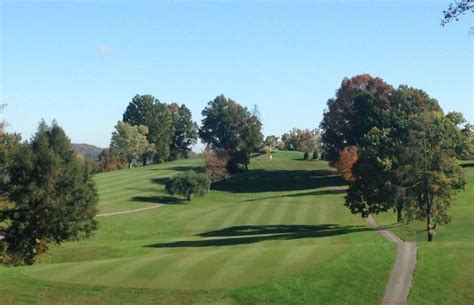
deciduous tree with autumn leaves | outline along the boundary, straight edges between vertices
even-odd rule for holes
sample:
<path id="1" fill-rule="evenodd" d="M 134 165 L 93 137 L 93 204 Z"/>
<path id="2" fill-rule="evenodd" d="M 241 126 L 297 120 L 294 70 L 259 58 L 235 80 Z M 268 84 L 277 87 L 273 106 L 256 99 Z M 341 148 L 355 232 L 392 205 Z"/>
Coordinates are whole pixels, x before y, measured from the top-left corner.
<path id="1" fill-rule="evenodd" d="M 377 213 L 394 209 L 397 213 L 399 222 L 404 214 L 409 218 L 427 219 L 428 240 L 432 240 L 436 223 L 442 224 L 450 221 L 446 211 L 451 202 L 452 195 L 463 187 L 463 175 L 455 159 L 470 153 L 470 140 L 472 136 L 472 127 L 464 121 L 460 113 L 452 113 L 444 114 L 437 101 L 421 90 L 402 85 L 396 88 L 386 83 L 381 79 L 365 74 L 348 79 L 344 79 L 334 98 L 328 101 L 328 108 L 321 123 L 323 147 L 329 161 L 336 166 L 344 179 L 350 183 L 345 203 L 351 211 L 366 216 L 370 213 Z"/>

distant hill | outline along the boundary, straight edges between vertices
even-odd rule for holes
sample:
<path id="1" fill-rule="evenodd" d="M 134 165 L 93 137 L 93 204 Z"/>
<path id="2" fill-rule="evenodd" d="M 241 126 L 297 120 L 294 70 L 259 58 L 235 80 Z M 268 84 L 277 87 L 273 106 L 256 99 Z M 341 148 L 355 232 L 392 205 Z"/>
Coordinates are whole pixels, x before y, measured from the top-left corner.
<path id="1" fill-rule="evenodd" d="M 92 145 L 86 144 L 73 144 L 74 149 L 76 153 L 81 155 L 89 159 L 96 160 L 97 160 L 99 155 L 102 151 L 103 149 Z"/>

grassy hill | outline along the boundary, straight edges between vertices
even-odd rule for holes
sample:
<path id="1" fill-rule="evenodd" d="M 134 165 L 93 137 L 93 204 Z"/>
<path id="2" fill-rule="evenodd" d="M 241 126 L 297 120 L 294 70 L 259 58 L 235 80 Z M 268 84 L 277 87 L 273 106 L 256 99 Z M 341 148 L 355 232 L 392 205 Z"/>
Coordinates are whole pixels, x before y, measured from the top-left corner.
<path id="1" fill-rule="evenodd" d="M 166 195 L 163 191 L 167 179 L 178 172 L 202 166 L 201 160 L 196 159 L 100 174 L 96 176 L 100 200 L 99 211 L 103 213 L 163 205 L 158 208 L 140 212 L 99 218 L 100 228 L 92 238 L 55 247 L 37 265 L 18 268 L 0 269 L 0 304 L 245 304 L 378 304 L 383 293 L 395 256 L 395 246 L 384 240 L 375 232 L 368 230 L 360 217 L 351 214 L 343 205 L 344 185 L 325 162 L 303 161 L 301 153 L 277 152 L 271 162 L 266 155 L 252 158 L 251 169 L 247 174 L 234 177 L 228 183 L 216 185 L 206 197 L 197 198 L 190 203 Z M 423 278 L 431 275 L 421 267 L 423 273 L 415 274 L 415 285 L 422 287 Z M 414 297 L 412 304 L 419 304 L 427 296 Z M 473 228 L 471 220 L 463 231 Z M 469 301 L 463 294 L 457 300 Z M 437 268 L 443 268 L 443 262 L 438 262 Z M 452 213 L 460 213 L 456 205 Z M 436 250 L 443 253 L 445 245 Z M 463 245 L 458 239 L 452 244 Z M 459 196 L 473 196 L 472 192 Z"/>

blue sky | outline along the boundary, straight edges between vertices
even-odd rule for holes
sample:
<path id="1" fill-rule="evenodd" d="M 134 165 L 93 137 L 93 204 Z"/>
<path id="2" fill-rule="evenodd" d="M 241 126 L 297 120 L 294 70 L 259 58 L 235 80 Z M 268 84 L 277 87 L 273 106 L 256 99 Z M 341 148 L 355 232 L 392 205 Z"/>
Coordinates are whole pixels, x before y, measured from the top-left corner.
<path id="1" fill-rule="evenodd" d="M 250 108 L 255 104 L 259 107 L 264 125 L 264 134 L 280 135 L 293 127 L 313 128 L 319 125 L 327 99 L 333 96 L 342 79 L 361 73 L 371 73 L 394 85 L 405 84 L 423 89 L 439 101 L 445 111 L 461 111 L 474 123 L 473 66 L 474 37 L 467 34 L 473 23 L 472 13 L 443 28 L 439 25 L 442 13 L 450 1 L 408 1 L 191 1 L 161 2 L 63 1 L 1 2 L 0 103 L 9 104 L 3 115 L 10 125 L 10 130 L 21 132 L 24 138 L 29 138 L 42 118 L 48 121 L 56 119 L 74 142 L 108 146 L 113 126 L 121 118 L 127 104 L 135 94 L 152 94 L 164 102 L 185 103 L 191 110 L 196 121 L 201 121 L 201 112 L 207 102 L 221 93 Z"/>

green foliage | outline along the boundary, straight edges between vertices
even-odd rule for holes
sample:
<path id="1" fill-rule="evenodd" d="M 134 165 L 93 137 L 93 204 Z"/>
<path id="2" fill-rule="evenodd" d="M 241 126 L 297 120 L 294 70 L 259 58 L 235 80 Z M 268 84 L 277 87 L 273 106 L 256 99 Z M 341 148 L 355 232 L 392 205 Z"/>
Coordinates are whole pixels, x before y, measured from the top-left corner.
<path id="1" fill-rule="evenodd" d="M 172 115 L 167 105 L 150 95 L 135 95 L 123 114 L 123 122 L 136 126 L 144 125 L 148 127 L 147 139 L 149 143 L 153 145 L 154 149 L 144 151 L 142 157 L 145 165 L 147 158 L 154 157 L 156 161 L 160 162 L 168 160 L 170 155 L 170 147 L 172 143 L 172 139 L 175 133 Z"/>
<path id="2" fill-rule="evenodd" d="M 463 130 L 461 124 L 465 123 L 461 115 L 453 113 L 444 116 L 436 100 L 432 99 L 422 90 L 402 86 L 393 91 L 384 103 L 374 103 L 374 96 L 365 92 L 356 96 L 353 107 L 355 110 L 351 117 L 358 131 L 351 135 L 357 144 L 359 157 L 352 169 L 353 176 L 346 199 L 346 204 L 352 212 L 364 215 L 383 212 L 391 209 L 398 210 L 398 221 L 401 221 L 403 209 L 411 217 L 427 219 L 427 230 L 432 233 L 435 223 L 446 223 L 449 219 L 446 212 L 453 193 L 463 185 L 463 179 L 455 158 L 467 154 L 469 147 L 470 127 L 466 125 Z M 349 117 L 345 122 L 350 122 Z"/>
<path id="3" fill-rule="evenodd" d="M 127 162 L 122 159 L 120 155 L 116 149 L 107 148 L 107 149 L 102 150 L 102 152 L 100 153 L 98 158 L 99 166 L 98 172 L 105 172 L 117 170 L 122 169 L 127 167 Z"/>
<path id="4" fill-rule="evenodd" d="M 98 201 L 96 190 L 87 164 L 77 159 L 70 142 L 62 129 L 55 123 L 49 126 L 42 122 L 31 142 L 22 144 L 13 156 L 13 160 L 8 169 L 9 180 L 7 185 L 9 201 L 13 203 L 14 207 L 3 214 L 11 221 L 5 233 L 10 262 L 14 264 L 33 263 L 36 255 L 45 251 L 50 243 L 59 244 L 67 240 L 76 239 L 90 235 L 96 228 L 97 223 L 94 219 L 96 211 L 95 207 Z"/>
<path id="5" fill-rule="evenodd" d="M 428 241 L 433 239 L 435 225 L 448 223 L 450 219 L 446 211 L 451 203 L 453 195 L 465 185 L 463 173 L 456 159 L 457 140 L 460 132 L 453 123 L 448 116 L 444 116 L 441 112 L 423 112 L 414 120 L 410 121 L 410 132 L 402 148 L 401 161 L 401 169 L 406 175 L 404 179 L 405 185 L 409 185 L 407 189 L 407 197 L 409 201 L 408 212 L 417 218 L 427 220 Z"/>
<path id="6" fill-rule="evenodd" d="M 178 174 L 170 179 L 166 184 L 165 188 L 166 192 L 172 195 L 176 194 L 180 195 L 184 197 L 190 201 L 194 195 L 202 196 L 206 194 L 209 190 L 210 184 L 210 179 L 208 175 L 203 173 L 197 173 L 193 170 Z"/>
<path id="7" fill-rule="evenodd" d="M 304 160 L 309 160 L 309 153 L 308 152 L 304 152 Z"/>
<path id="8" fill-rule="evenodd" d="M 215 150 L 226 150 L 230 157 L 228 169 L 233 173 L 246 169 L 249 163 L 250 153 L 256 151 L 260 146 L 263 140 L 263 136 L 261 132 L 262 124 L 260 120 L 256 108 L 252 114 L 247 108 L 240 105 L 234 101 L 226 98 L 222 94 L 210 102 L 202 112 L 203 117 L 202 124 L 199 130 L 199 134 L 202 140 Z"/>
<path id="9" fill-rule="evenodd" d="M 314 151 L 312 155 L 312 159 L 315 160 L 319 159 L 318 158 L 318 152 L 316 151 Z"/>
<path id="10" fill-rule="evenodd" d="M 279 141 L 279 137 L 278 137 L 274 135 L 271 135 L 266 137 L 263 144 L 266 146 L 270 147 L 270 149 L 274 149 L 278 148 L 280 143 Z"/>
<path id="11" fill-rule="evenodd" d="M 281 138 L 282 142 L 283 149 L 293 151 L 293 150 L 302 151 L 317 151 L 320 147 L 320 133 L 319 129 L 312 129 L 314 130 L 294 128 L 287 133 L 283 134 Z"/>
<path id="12" fill-rule="evenodd" d="M 112 150 L 114 150 L 123 158 L 128 161 L 128 166 L 131 167 L 132 163 L 148 152 L 154 149 L 147 140 L 148 127 L 142 125 L 136 126 L 126 123 L 119 121 L 115 127 L 116 130 L 112 133 L 112 137 L 110 146 Z"/>
<path id="13" fill-rule="evenodd" d="M 151 299 L 167 305 L 190 304 L 231 304 L 236 305 L 259 304 L 291 305 L 302 304 L 376 304 L 385 287 L 386 280 L 393 265 L 396 248 L 378 236 L 376 232 L 364 229 L 362 220 L 352 215 L 342 204 L 343 195 L 328 183 L 316 184 L 322 187 L 315 188 L 315 181 L 331 181 L 322 177 L 310 178 L 331 172 L 325 162 L 302 162 L 300 152 L 277 152 L 271 162 L 265 154 L 254 158 L 246 175 L 232 177 L 225 185 L 232 185 L 227 191 L 211 190 L 207 196 L 193 198 L 192 205 L 178 204 L 120 216 L 100 217 L 100 230 L 94 238 L 80 243 L 71 243 L 51 250 L 42 263 L 33 267 L 0 269 L 0 286 L 2 303 L 29 302 L 63 304 L 149 304 Z M 181 160 L 173 162 L 96 175 L 101 201 L 99 207 L 102 212 L 125 209 L 134 209 L 174 200 L 159 191 L 164 187 L 162 182 L 185 168 L 200 166 L 199 160 Z M 347 282 L 347 275 L 355 273 L 367 280 Z M 133 197 L 149 198 L 149 202 L 128 200 Z M 354 265 L 364 265 L 360 270 L 354 271 Z M 248 191 L 247 186 L 254 187 L 255 191 Z M 350 284 L 341 286 L 342 280 Z"/>
<path id="14" fill-rule="evenodd" d="M 173 122 L 174 128 L 174 135 L 172 139 L 170 150 L 170 160 L 175 160 L 179 158 L 187 158 L 192 145 L 196 143 L 197 139 L 197 130 L 198 128 L 196 123 L 192 121 L 192 115 L 190 110 L 183 104 L 180 106 L 175 103 L 171 103 L 168 107 L 172 115 Z"/>
<path id="15" fill-rule="evenodd" d="M 221 95 L 208 103 L 207 107 L 202 112 L 203 118 L 201 127 L 199 130 L 199 134 L 203 141 L 208 144 L 217 149 L 234 150 L 247 150 L 251 151 L 257 148 L 263 142 L 261 131 L 262 124 L 256 115 L 250 113 L 247 108 L 240 105 L 231 99 L 227 99 L 225 96 Z"/>
<path id="16" fill-rule="evenodd" d="M 328 108 L 324 113 L 323 119 L 320 126 L 322 131 L 321 138 L 326 159 L 333 164 L 338 161 L 339 155 L 346 146 L 358 146 L 361 139 L 372 127 L 377 127 L 382 128 L 386 126 L 385 120 L 390 113 L 390 106 L 388 98 L 393 90 L 391 86 L 385 83 L 382 79 L 373 77 L 367 74 L 361 74 L 350 79 L 346 78 L 342 81 L 341 86 L 336 93 L 336 97 L 328 100 L 327 103 Z"/>

